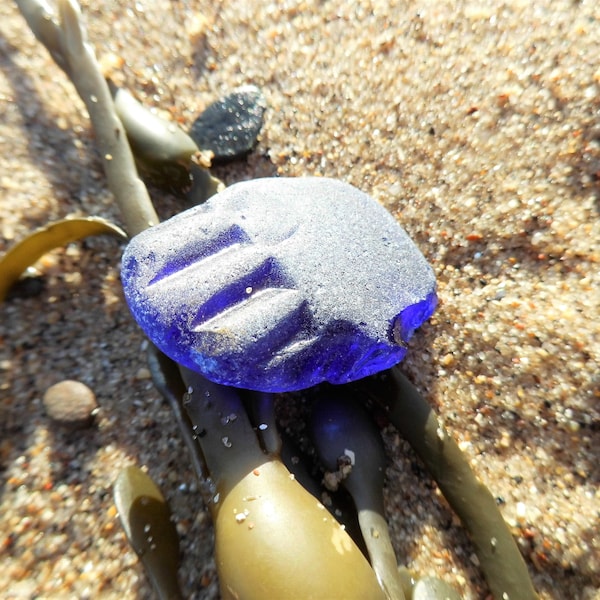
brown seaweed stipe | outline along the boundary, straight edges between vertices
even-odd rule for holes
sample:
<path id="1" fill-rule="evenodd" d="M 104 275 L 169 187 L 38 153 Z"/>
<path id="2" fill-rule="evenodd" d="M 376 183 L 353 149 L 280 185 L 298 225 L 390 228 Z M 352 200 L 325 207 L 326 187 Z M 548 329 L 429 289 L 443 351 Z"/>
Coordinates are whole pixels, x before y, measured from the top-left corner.
<path id="1" fill-rule="evenodd" d="M 143 182 L 138 178 L 133 156 L 122 124 L 116 113 L 108 86 L 101 72 L 92 47 L 87 41 L 87 33 L 81 23 L 79 6 L 71 0 L 58 0 L 59 21 L 55 22 L 47 11 L 47 6 L 32 0 L 17 0 L 17 5 L 35 35 L 47 48 L 56 62 L 71 79 L 78 93 L 85 104 L 93 123 L 99 152 L 104 158 L 103 164 L 110 188 L 114 195 L 126 224 L 127 234 L 134 235 L 147 228 L 158 223 L 158 217 Z"/>
<path id="2" fill-rule="evenodd" d="M 389 531 L 384 512 L 383 487 L 386 459 L 381 436 L 370 416 L 354 399 L 325 393 L 323 397 L 318 399 L 311 415 L 311 429 L 313 440 L 323 466 L 330 470 L 336 470 L 341 456 L 349 458 L 349 472 L 342 480 L 342 484 L 352 496 L 358 515 L 359 524 L 373 568 L 387 597 L 396 600 L 401 600 L 405 598 L 398 572 L 397 560 L 389 535 Z"/>
<path id="3" fill-rule="evenodd" d="M 496 600 L 535 600 L 537 596 L 530 578 L 526 565 L 490 491 L 476 478 L 465 457 L 456 443 L 440 424 L 432 410 L 409 380 L 396 366 L 390 370 L 361 382 L 360 386 L 363 392 L 377 402 L 403 437 L 409 442 L 426 466 L 450 505 L 460 518 L 470 535 L 483 572 Z"/>
<path id="4" fill-rule="evenodd" d="M 181 600 L 183 596 L 179 585 L 177 573 L 180 555 L 178 535 L 166 500 L 152 479 L 138 467 L 131 466 L 121 471 L 114 484 L 113 495 L 120 519 L 129 541 L 142 562 L 160 600 Z"/>
<path id="5" fill-rule="evenodd" d="M 214 494 L 209 505 L 215 524 L 215 552 L 222 597 L 261 600 L 268 598 L 304 599 L 309 598 L 342 597 L 346 599 L 384 598 L 373 570 L 351 538 L 321 504 L 298 483 L 276 454 L 262 448 L 238 390 L 211 382 L 193 371 L 181 367 L 186 397 L 183 403 L 193 430 L 206 432 L 201 436 L 191 437 L 199 445 L 214 485 Z M 254 414 L 263 418 L 268 410 L 268 399 L 263 397 L 256 404 Z M 263 446 L 278 448 L 278 443 L 271 437 Z"/>
<path id="6" fill-rule="evenodd" d="M 208 169 L 201 166 L 197 158 L 201 151 L 192 139 L 173 122 L 168 122 L 149 111 L 128 92 L 115 86 L 112 82 L 108 81 L 116 113 L 123 125 L 134 156 L 136 165 L 143 176 L 156 185 L 177 192 L 187 192 L 189 201 L 194 204 L 202 202 L 225 187 L 223 183 L 211 175 Z"/>

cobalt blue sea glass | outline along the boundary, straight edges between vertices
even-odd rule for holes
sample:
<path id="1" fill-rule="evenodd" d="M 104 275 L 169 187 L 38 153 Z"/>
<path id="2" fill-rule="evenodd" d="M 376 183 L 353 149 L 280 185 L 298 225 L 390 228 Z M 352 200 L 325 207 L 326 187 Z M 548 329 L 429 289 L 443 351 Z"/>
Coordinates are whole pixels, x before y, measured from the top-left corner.
<path id="1" fill-rule="evenodd" d="M 205 202 L 135 236 L 123 255 L 122 280 L 129 309 L 152 342 L 169 357 L 220 384 L 263 391 L 286 391 L 302 389 L 326 381 L 336 384 L 355 380 L 395 365 L 406 355 L 406 343 L 418 326 L 432 315 L 436 304 L 434 272 L 407 234 L 378 202 L 349 184 L 327 178 L 266 178 L 235 184 Z"/>

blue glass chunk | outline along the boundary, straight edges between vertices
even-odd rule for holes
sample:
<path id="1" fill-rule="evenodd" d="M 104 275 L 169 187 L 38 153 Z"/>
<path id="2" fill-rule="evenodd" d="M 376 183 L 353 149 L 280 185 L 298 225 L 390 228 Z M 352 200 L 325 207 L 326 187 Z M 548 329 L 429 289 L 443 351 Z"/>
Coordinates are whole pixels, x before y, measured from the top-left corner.
<path id="1" fill-rule="evenodd" d="M 288 391 L 302 389 L 322 382 L 347 383 L 393 366 L 405 356 L 407 343 L 416 328 L 432 314 L 436 306 L 435 279 L 432 269 L 405 231 L 378 202 L 349 184 L 326 178 L 266 178 L 235 184 L 207 201 L 133 237 L 123 256 L 122 280 L 129 309 L 152 342 L 172 359 L 220 384 L 263 391 Z"/>

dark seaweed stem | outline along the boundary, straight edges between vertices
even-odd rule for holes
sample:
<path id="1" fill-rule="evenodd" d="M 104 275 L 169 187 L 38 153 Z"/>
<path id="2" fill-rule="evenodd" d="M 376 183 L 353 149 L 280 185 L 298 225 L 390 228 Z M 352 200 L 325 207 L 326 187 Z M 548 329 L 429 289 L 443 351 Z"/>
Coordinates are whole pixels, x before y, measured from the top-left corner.
<path id="1" fill-rule="evenodd" d="M 278 436 L 276 430 L 271 435 L 268 443 L 261 446 L 271 446 L 271 450 L 261 449 L 260 434 L 266 432 L 272 423 L 272 401 L 267 394 L 251 397 L 257 409 L 254 414 L 260 419 L 260 426 L 251 423 L 238 390 L 210 382 L 199 374 L 182 368 L 152 345 L 148 348 L 148 363 L 154 384 L 170 405 L 191 457 L 193 465 L 201 485 L 204 503 L 214 509 L 215 494 L 224 496 L 239 480 L 279 451 Z"/>
<path id="2" fill-rule="evenodd" d="M 196 440 L 197 436 L 194 432 L 190 421 L 184 407 L 183 402 L 186 397 L 187 391 L 177 364 L 157 349 L 154 345 L 150 344 L 148 348 L 148 365 L 155 386 L 169 404 L 189 453 L 195 472 L 201 484 L 209 480 L 210 474 L 200 447 Z M 211 494 L 207 492 L 206 486 L 201 486 L 201 491 L 205 504 L 209 504 L 212 498 Z"/>
<path id="3" fill-rule="evenodd" d="M 384 409 L 392 423 L 411 445 L 429 470 L 450 505 L 460 518 L 470 535 L 483 572 L 493 595 L 498 600 L 535 600 L 537 596 L 532 584 L 526 565 L 491 493 L 475 476 L 459 447 L 444 429 L 429 406 L 406 377 L 395 367 L 379 376 L 372 377 L 362 389 Z"/>
<path id="4" fill-rule="evenodd" d="M 262 450 L 255 430 L 245 410 L 239 390 L 211 382 L 193 371 L 180 366 L 183 380 L 187 388 L 183 405 L 192 425 L 194 439 L 200 445 L 207 468 L 216 490 L 209 508 L 214 511 L 220 498 L 226 496 L 238 482 L 255 469 L 272 458 Z"/>
<path id="5" fill-rule="evenodd" d="M 259 458 L 262 463 L 270 457 L 279 456 L 281 441 L 276 427 L 272 394 L 247 392 L 248 397 L 243 400 L 239 397 L 239 391 L 212 383 L 190 370 L 186 380 L 192 384 L 186 385 L 178 365 L 151 344 L 148 349 L 148 363 L 154 384 L 169 404 L 189 452 L 194 469 L 200 482 L 204 502 L 208 507 L 214 500 L 215 487 L 229 468 L 229 460 L 236 461 L 239 452 L 248 447 L 252 448 L 250 463 L 254 466 L 254 460 Z M 253 451 L 260 446 L 261 454 Z M 212 487 L 205 482 L 213 482 Z M 236 468 L 234 473 L 241 473 Z M 240 436 L 240 425 L 243 432 Z"/>
<path id="6" fill-rule="evenodd" d="M 405 598 L 398 570 L 397 560 L 389 535 L 388 525 L 384 515 L 383 487 L 385 472 L 386 457 L 380 433 L 366 410 L 352 398 L 324 395 L 314 406 L 311 421 L 311 432 L 320 460 L 327 469 L 335 471 L 341 464 L 347 466 L 341 483 L 351 495 L 357 511 L 360 529 L 368 552 L 371 564 L 377 576 L 378 581 L 387 598 L 395 600 L 401 600 Z"/>
<path id="7" fill-rule="evenodd" d="M 282 449 L 282 441 L 277 428 L 274 404 L 274 394 L 263 392 L 249 392 L 245 402 L 246 410 L 257 433 L 263 451 L 272 455 L 279 456 Z"/>
<path id="8" fill-rule="evenodd" d="M 96 134 L 97 143 L 110 189 L 119 205 L 128 233 L 132 236 L 149 227 L 158 223 L 158 219 L 144 183 L 138 177 L 133 157 L 124 128 L 116 113 L 110 91 L 101 71 L 80 19 L 79 7 L 74 0 L 58 0 L 60 23 L 55 22 L 48 5 L 37 0 L 16 0 L 17 5 L 35 36 L 48 50 L 55 61 L 68 75 L 86 106 Z"/>

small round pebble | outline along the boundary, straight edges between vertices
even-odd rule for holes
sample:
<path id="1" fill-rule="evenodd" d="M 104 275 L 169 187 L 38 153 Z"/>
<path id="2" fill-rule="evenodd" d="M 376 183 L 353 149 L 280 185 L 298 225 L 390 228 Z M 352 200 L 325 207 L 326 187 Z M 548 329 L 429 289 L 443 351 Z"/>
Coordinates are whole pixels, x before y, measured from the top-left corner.
<path id="1" fill-rule="evenodd" d="M 419 580 L 414 587 L 412 598 L 414 600 L 460 600 L 460 596 L 453 588 L 443 581 L 435 577 L 427 576 Z"/>
<path id="2" fill-rule="evenodd" d="M 190 135 L 201 150 L 211 150 L 214 154 L 213 161 L 218 162 L 228 161 L 243 156 L 251 151 L 257 142 L 257 137 L 263 125 L 263 118 L 266 107 L 266 101 L 260 89 L 252 85 L 247 85 L 241 87 L 210 105 L 196 120 L 191 127 Z"/>
<path id="3" fill-rule="evenodd" d="M 27 272 L 25 276 L 20 279 L 13 285 L 8 294 L 8 299 L 17 299 L 32 298 L 40 296 L 46 290 L 46 282 L 44 278 L 34 273 L 32 269 Z"/>
<path id="4" fill-rule="evenodd" d="M 47 389 L 43 398 L 43 402 L 46 412 L 51 419 L 60 424 L 74 429 L 86 427 L 92 423 L 94 415 L 97 409 L 97 404 L 94 392 L 87 386 L 79 381 L 69 380 L 63 380 Z"/>

